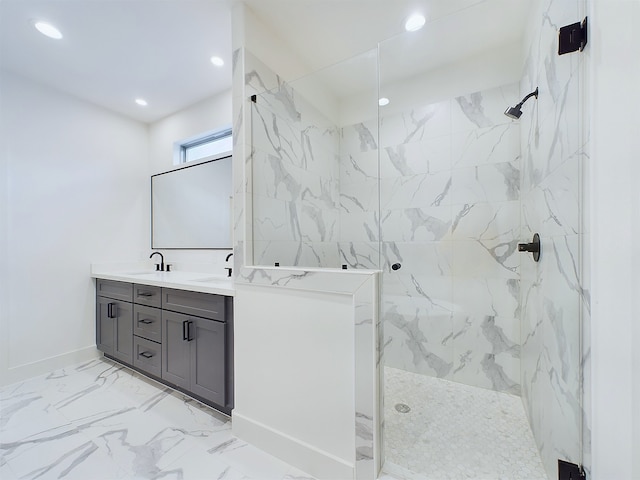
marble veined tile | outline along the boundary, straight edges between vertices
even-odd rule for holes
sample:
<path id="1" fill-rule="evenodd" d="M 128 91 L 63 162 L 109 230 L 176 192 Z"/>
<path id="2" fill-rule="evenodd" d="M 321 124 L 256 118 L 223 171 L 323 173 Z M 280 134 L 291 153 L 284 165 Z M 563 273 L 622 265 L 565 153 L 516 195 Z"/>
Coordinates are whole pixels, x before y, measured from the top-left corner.
<path id="1" fill-rule="evenodd" d="M 340 144 L 339 148 L 340 154 L 352 154 L 373 151 L 378 149 L 378 122 L 375 118 L 367 121 L 343 127 L 340 131 Z"/>
<path id="2" fill-rule="evenodd" d="M 3 480 L 59 478 L 63 479 L 94 480 L 141 479 L 162 478 L 186 480 L 214 479 L 231 480 L 316 480 L 310 476 L 238 439 L 231 434 L 230 419 L 186 396 L 166 388 L 106 359 L 100 359 L 59 370 L 50 374 L 2 388 L 2 426 L 0 430 L 0 475 Z M 101 391 L 107 394 L 113 405 L 107 406 L 94 397 Z M 93 401 L 82 403 L 83 396 Z M 92 412 L 89 407 L 91 403 L 96 407 Z M 58 409 L 66 410 L 64 416 Z"/>
<path id="3" fill-rule="evenodd" d="M 379 183 L 377 178 L 364 178 L 363 180 L 355 182 L 345 182 L 340 184 L 340 208 L 342 212 L 352 213 L 361 212 L 368 212 L 377 211 L 379 204 Z"/>
<path id="4" fill-rule="evenodd" d="M 520 375 L 520 356 L 521 352 L 519 319 L 490 316 L 455 314 L 454 319 L 453 340 L 454 362 L 454 369 L 452 373 L 452 379 L 461 383 L 517 395 L 521 394 Z"/>
<path id="5" fill-rule="evenodd" d="M 377 212 L 358 212 L 350 213 L 340 212 L 339 217 L 339 241 L 369 242 L 374 242 L 378 241 L 380 235 L 379 230 L 379 220 Z"/>
<path id="6" fill-rule="evenodd" d="M 500 202 L 520 200 L 520 161 L 517 162 L 505 162 L 458 169 L 452 171 L 452 185 L 450 203 L 457 205 L 471 204 L 481 202 Z"/>
<path id="7" fill-rule="evenodd" d="M 380 180 L 380 204 L 382 210 L 391 210 L 448 205 L 452 203 L 452 196 L 456 193 L 451 191 L 452 183 L 452 172 L 445 171 L 432 174 L 419 174 L 406 177 L 384 178 Z"/>
<path id="8" fill-rule="evenodd" d="M 450 133 L 451 111 L 450 101 L 441 102 L 427 105 L 417 106 L 408 111 L 397 114 L 388 115 L 380 117 L 380 146 L 385 147 L 416 142 L 431 138 L 446 135 Z"/>
<path id="9" fill-rule="evenodd" d="M 29 451 L 27 455 L 15 458 L 10 460 L 10 467 L 16 479 L 30 479 L 57 478 L 73 480 L 114 480 L 131 478 L 130 474 L 111 459 L 107 452 L 80 435 L 76 435 L 65 439 L 47 443 Z M 12 477 L 1 477 L 5 480 L 12 480 Z"/>
<path id="10" fill-rule="evenodd" d="M 521 253 L 517 251 L 518 238 L 509 238 L 499 242 L 487 242 L 483 240 L 453 241 L 453 273 L 455 277 L 511 278 L 517 279 L 519 270 Z"/>
<path id="11" fill-rule="evenodd" d="M 250 479 L 246 475 L 224 462 L 218 457 L 204 450 L 202 451 L 193 451 L 186 454 L 164 468 L 162 472 L 162 478 L 179 480 L 188 479 L 205 479 L 228 480 L 237 480 Z"/>
<path id="12" fill-rule="evenodd" d="M 489 242 L 494 241 L 498 243 L 507 239 L 519 238 L 520 232 L 520 201 L 508 201 L 506 202 L 491 202 L 469 203 L 462 205 L 456 205 L 452 207 L 453 213 L 452 228 L 452 238 L 456 240 L 465 239 L 475 239 Z"/>
<path id="13" fill-rule="evenodd" d="M 380 250 L 378 242 L 339 242 L 338 246 L 341 264 L 347 264 L 349 268 L 372 269 L 378 269 L 380 264 Z"/>
<path id="14" fill-rule="evenodd" d="M 223 458 L 225 463 L 232 468 L 245 475 L 249 478 L 265 480 L 281 480 L 291 470 L 291 466 L 253 446 L 242 441 L 236 439 L 231 441 L 227 444 L 221 445 L 208 451 L 213 457 Z"/>
<path id="15" fill-rule="evenodd" d="M 450 238 L 452 226 L 452 208 L 448 205 L 440 206 L 426 206 L 422 208 L 410 208 L 391 210 L 385 210 L 381 211 L 382 225 L 382 239 L 387 242 L 433 242 L 446 240 Z"/>
<path id="16" fill-rule="evenodd" d="M 453 131 L 456 132 L 480 129 L 503 124 L 510 124 L 511 120 L 503 114 L 507 105 L 515 105 L 521 98 L 519 95 L 519 86 L 516 82 L 508 85 L 457 97 L 452 103 L 451 123 Z"/>
<path id="17" fill-rule="evenodd" d="M 4 443 L 29 436 L 47 430 L 69 425 L 70 421 L 53 407 L 48 400 L 44 399 L 36 390 L 32 392 L 22 392 L 3 399 L 0 403 L 0 442 Z"/>
<path id="18" fill-rule="evenodd" d="M 418 141 L 384 147 L 380 152 L 380 177 L 385 178 L 401 176 L 407 176 L 425 173 L 434 173 L 451 169 L 452 153 L 452 141 L 450 135 L 443 135 L 438 137 L 428 138 Z"/>
<path id="19" fill-rule="evenodd" d="M 378 175 L 378 150 L 362 152 L 347 154 L 342 154 L 339 156 L 340 170 L 340 185 L 350 183 L 358 183 L 372 179 L 377 181 Z"/>
<path id="20" fill-rule="evenodd" d="M 517 160 L 520 155 L 520 129 L 518 124 L 507 123 L 463 132 L 454 133 L 452 142 L 453 146 L 452 161 L 454 168 L 473 166 Z"/>

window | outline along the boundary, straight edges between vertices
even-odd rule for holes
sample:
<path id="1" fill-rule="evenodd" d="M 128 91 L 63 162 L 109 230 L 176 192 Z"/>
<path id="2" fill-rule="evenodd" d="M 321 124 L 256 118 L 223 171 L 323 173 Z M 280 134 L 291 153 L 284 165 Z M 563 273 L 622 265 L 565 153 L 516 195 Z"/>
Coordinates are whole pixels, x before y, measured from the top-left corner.
<path id="1" fill-rule="evenodd" d="M 176 151 L 177 157 L 174 162 L 176 164 L 182 164 L 190 162 L 209 160 L 219 157 L 224 154 L 229 154 L 232 150 L 232 133 L 231 128 L 213 133 L 207 133 L 178 143 Z"/>

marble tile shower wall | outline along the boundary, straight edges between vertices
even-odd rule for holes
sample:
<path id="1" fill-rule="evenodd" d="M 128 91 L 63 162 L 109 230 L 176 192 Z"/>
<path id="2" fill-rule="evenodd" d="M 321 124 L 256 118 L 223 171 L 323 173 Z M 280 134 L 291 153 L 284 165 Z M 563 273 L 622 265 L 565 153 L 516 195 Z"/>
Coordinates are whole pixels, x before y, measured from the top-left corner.
<path id="1" fill-rule="evenodd" d="M 517 247 L 520 231 L 520 173 L 521 167 L 519 126 L 503 115 L 504 108 L 519 96 L 519 85 L 512 84 L 432 104 L 413 107 L 397 114 L 386 115 L 381 111 L 379 139 L 375 136 L 376 120 L 343 128 L 340 160 L 341 240 L 354 242 L 340 252 L 351 265 L 376 267 L 369 254 L 375 253 L 378 239 L 378 214 L 381 222 L 381 267 L 385 273 L 383 281 L 384 349 L 385 365 L 499 391 L 520 394 L 519 257 Z M 378 213 L 378 141 L 380 150 L 380 193 Z M 402 264 L 399 270 L 390 269 L 394 263 Z"/>
<path id="2" fill-rule="evenodd" d="M 284 266 L 324 267 L 339 267 L 337 242 L 339 237 L 339 178 L 338 155 L 339 141 L 338 128 L 314 107 L 307 102 L 288 85 L 281 82 L 276 88 L 257 96 L 257 102 L 252 104 L 253 186 L 253 203 L 254 263 L 258 265 L 272 265 L 277 262 Z"/>
<path id="3" fill-rule="evenodd" d="M 521 85 L 521 95 L 539 86 L 541 94 L 535 105 L 528 106 L 521 119 L 523 163 L 522 190 L 523 238 L 530 238 L 537 231 L 542 238 L 542 255 L 539 263 L 534 263 L 529 256 L 523 256 L 521 269 L 522 340 L 522 374 L 523 400 L 542 459 L 549 478 L 557 477 L 557 459 L 584 464 L 588 472 L 590 446 L 589 419 L 584 410 L 581 387 L 583 368 L 588 369 L 590 350 L 581 351 L 580 338 L 588 332 L 590 306 L 589 287 L 583 264 L 586 254 L 588 227 L 585 223 L 583 183 L 589 157 L 588 136 L 584 116 L 584 68 L 588 57 L 587 52 L 561 56 L 557 55 L 557 27 L 581 20 L 585 14 L 584 0 L 552 0 L 536 2 L 529 36 L 526 66 Z M 590 340 L 585 336 L 582 343 L 588 346 Z"/>

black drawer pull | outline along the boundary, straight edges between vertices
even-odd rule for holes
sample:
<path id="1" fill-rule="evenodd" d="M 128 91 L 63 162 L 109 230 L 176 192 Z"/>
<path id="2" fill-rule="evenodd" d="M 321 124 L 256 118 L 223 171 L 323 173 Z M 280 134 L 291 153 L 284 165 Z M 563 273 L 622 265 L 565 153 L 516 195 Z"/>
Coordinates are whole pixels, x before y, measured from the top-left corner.
<path id="1" fill-rule="evenodd" d="M 154 293 L 148 292 L 142 292 L 138 293 L 138 296 L 145 297 L 149 297 L 154 296 Z"/>
<path id="2" fill-rule="evenodd" d="M 117 304 L 115 303 L 108 303 L 107 306 L 107 318 L 117 318 Z"/>
<path id="3" fill-rule="evenodd" d="M 192 330 L 191 328 L 194 322 L 192 321 L 187 321 L 187 341 L 191 341 L 194 339 L 192 335 Z"/>
<path id="4" fill-rule="evenodd" d="M 183 335 L 183 341 L 186 341 L 187 339 L 187 321 L 183 321 L 182 323 Z"/>
<path id="5" fill-rule="evenodd" d="M 137 321 L 139 322 L 137 323 L 143 323 L 141 324 L 149 325 L 154 323 L 154 321 L 149 319 L 141 319 Z"/>
<path id="6" fill-rule="evenodd" d="M 149 359 L 153 357 L 154 355 L 152 353 L 148 352 L 144 351 L 146 352 L 142 352 L 138 355 L 143 357 Z"/>

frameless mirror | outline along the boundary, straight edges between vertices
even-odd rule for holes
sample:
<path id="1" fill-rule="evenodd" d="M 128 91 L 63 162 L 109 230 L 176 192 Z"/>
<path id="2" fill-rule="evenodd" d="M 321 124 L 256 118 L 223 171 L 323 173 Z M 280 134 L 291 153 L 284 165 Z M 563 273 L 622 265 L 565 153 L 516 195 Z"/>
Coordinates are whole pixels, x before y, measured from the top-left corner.
<path id="1" fill-rule="evenodd" d="M 151 176 L 152 249 L 211 249 L 232 247 L 231 234 L 232 157 L 229 156 Z"/>

